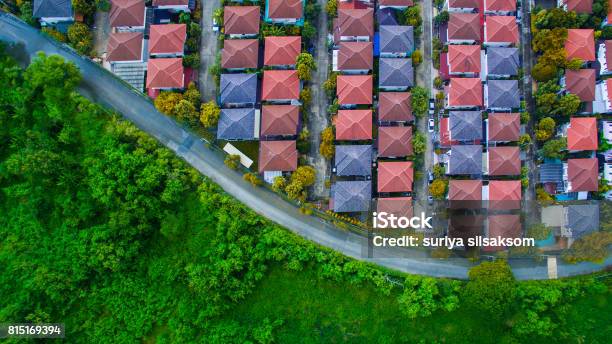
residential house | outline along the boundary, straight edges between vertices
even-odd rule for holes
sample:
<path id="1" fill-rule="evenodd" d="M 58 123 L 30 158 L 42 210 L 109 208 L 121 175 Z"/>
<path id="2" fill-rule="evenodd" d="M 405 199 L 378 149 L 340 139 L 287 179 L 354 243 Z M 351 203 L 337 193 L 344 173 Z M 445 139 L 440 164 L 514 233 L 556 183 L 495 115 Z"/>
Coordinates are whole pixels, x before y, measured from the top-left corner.
<path id="1" fill-rule="evenodd" d="M 486 121 L 487 133 L 487 141 L 490 142 L 500 143 L 505 142 L 518 141 L 520 134 L 520 115 L 517 113 L 490 113 Z"/>
<path id="2" fill-rule="evenodd" d="M 411 94 L 408 92 L 379 92 L 378 109 L 378 120 L 380 124 L 389 124 L 398 122 L 407 123 L 414 121 L 414 117 L 411 106 Z"/>
<path id="3" fill-rule="evenodd" d="M 184 55 L 184 47 L 186 39 L 186 24 L 165 24 L 163 25 L 151 25 L 150 28 L 149 42 L 148 46 L 149 50 L 149 55 L 152 57 L 180 57 Z"/>
<path id="4" fill-rule="evenodd" d="M 220 81 L 220 96 L 219 104 L 223 107 L 253 107 L 257 101 L 257 74 L 221 74 Z"/>
<path id="5" fill-rule="evenodd" d="M 341 41 L 372 41 L 374 33 L 374 26 L 373 9 L 338 9 L 338 18 L 334 27 L 334 32 L 335 42 L 338 43 Z"/>
<path id="6" fill-rule="evenodd" d="M 594 117 L 571 117 L 567 131 L 567 149 L 570 151 L 596 151 L 598 148 L 598 140 L 597 119 Z"/>
<path id="7" fill-rule="evenodd" d="M 399 25 L 398 21 L 395 14 L 395 10 L 391 8 L 387 7 L 385 8 L 379 8 L 379 9 L 376 13 L 376 19 L 380 26 L 385 25 Z"/>
<path id="8" fill-rule="evenodd" d="M 287 24 L 298 25 L 300 26 L 304 24 L 304 8 L 305 0 L 266 0 L 266 5 L 264 17 L 266 22 L 277 24 Z"/>
<path id="9" fill-rule="evenodd" d="M 517 5 L 517 0 L 484 0 L 484 10 L 486 14 L 505 15 L 512 15 L 516 13 Z"/>
<path id="10" fill-rule="evenodd" d="M 334 50 L 333 56 L 333 60 L 334 71 L 340 71 L 346 74 L 368 74 L 373 67 L 373 47 L 371 42 L 341 42 L 338 50 Z"/>
<path id="11" fill-rule="evenodd" d="M 116 32 L 110 34 L 107 46 L 104 66 L 120 78 L 140 91 L 144 91 L 144 85 L 146 66 L 144 59 L 144 54 L 143 33 L 139 32 Z"/>
<path id="12" fill-rule="evenodd" d="M 262 100 L 275 103 L 290 103 L 294 105 L 300 104 L 298 102 L 300 91 L 300 81 L 298 78 L 296 70 L 265 70 L 263 74 L 262 95 Z"/>
<path id="13" fill-rule="evenodd" d="M 177 13 L 178 12 L 190 12 L 191 10 L 189 6 L 189 0 L 153 0 L 152 3 L 153 7 L 158 9 L 162 9 Z"/>
<path id="14" fill-rule="evenodd" d="M 110 27 L 118 32 L 135 31 L 144 31 L 145 25 L 145 12 L 146 14 L 145 2 L 141 0 L 111 0 L 111 8 L 109 14 Z"/>
<path id="15" fill-rule="evenodd" d="M 339 75 L 337 78 L 337 92 L 338 102 L 341 106 L 364 105 L 368 105 L 372 104 L 372 92 L 373 86 L 372 81 L 372 75 Z"/>
<path id="16" fill-rule="evenodd" d="M 412 64 L 412 59 L 408 58 L 381 58 L 379 61 L 379 89 L 386 91 L 405 91 L 414 86 L 414 72 Z"/>
<path id="17" fill-rule="evenodd" d="M 590 203 L 588 204 L 571 204 L 566 206 L 558 205 L 543 207 L 541 215 L 542 223 L 553 230 L 554 236 L 564 238 L 568 238 L 567 247 L 571 246 L 574 240 L 578 239 L 588 234 L 599 231 L 600 217 L 599 205 L 596 203 Z"/>
<path id="18" fill-rule="evenodd" d="M 398 126 L 394 127 L 378 127 L 378 136 L 377 140 L 378 146 L 378 157 L 384 157 L 391 158 L 411 156 L 413 154 L 412 139 L 412 127 L 408 126 Z"/>
<path id="19" fill-rule="evenodd" d="M 387 57 L 410 57 L 414 50 L 414 41 L 413 26 L 402 26 L 396 25 L 392 26 L 386 25 L 382 25 L 379 32 L 380 42 L 380 57 L 384 58 Z"/>
<path id="20" fill-rule="evenodd" d="M 487 154 L 487 164 L 485 170 L 489 176 L 518 176 L 521 172 L 521 163 L 518 146 L 502 146 L 498 147 L 489 147 Z"/>
<path id="21" fill-rule="evenodd" d="M 469 143 L 479 143 L 482 139 L 482 116 L 480 111 L 450 111 L 449 118 L 449 139 L 454 142 Z"/>
<path id="22" fill-rule="evenodd" d="M 298 153 L 296 147 L 296 141 L 260 141 L 259 159 L 258 168 L 260 173 L 264 174 L 264 179 L 267 173 L 275 173 L 279 175 L 281 174 L 277 172 L 290 172 L 295 171 L 297 167 Z"/>
<path id="23" fill-rule="evenodd" d="M 339 176 L 371 176 L 372 172 L 372 145 L 337 145 L 335 148 L 335 173 Z"/>
<path id="24" fill-rule="evenodd" d="M 489 80 L 484 88 L 485 102 L 487 109 L 495 111 L 509 111 L 520 108 L 520 98 L 518 84 L 518 80 Z"/>
<path id="25" fill-rule="evenodd" d="M 593 111 L 593 103 L 596 99 L 596 69 L 587 69 L 571 70 L 567 69 L 565 76 L 561 81 L 561 86 L 565 88 L 566 91 L 578 96 L 582 102 L 586 103 L 585 112 L 592 113 Z"/>
<path id="26" fill-rule="evenodd" d="M 568 35 L 565 44 L 565 49 L 568 60 L 579 59 L 585 62 L 591 62 L 596 60 L 595 51 L 594 29 L 568 29 Z"/>
<path id="27" fill-rule="evenodd" d="M 598 59 L 600 66 L 600 74 L 605 76 L 612 75 L 612 40 L 607 40 L 600 44 L 599 43 L 598 54 Z"/>
<path id="28" fill-rule="evenodd" d="M 592 14 L 593 0 L 557 0 L 557 6 L 562 8 L 566 11 L 573 11 L 579 14 Z"/>
<path id="29" fill-rule="evenodd" d="M 228 34 L 230 38 L 255 38 L 259 35 L 260 17 L 260 10 L 259 6 L 224 6 L 224 32 L 227 37 Z"/>
<path id="30" fill-rule="evenodd" d="M 446 167 L 446 174 L 453 175 L 482 175 L 482 170 L 483 154 L 481 145 L 453 145 L 449 153 L 450 157 L 449 161 Z"/>
<path id="31" fill-rule="evenodd" d="M 67 32 L 67 25 L 74 22 L 74 13 L 71 0 L 34 0 L 32 6 L 32 17 L 38 19 L 41 27 L 53 27 L 63 32 Z M 61 24 L 67 24 L 65 25 L 59 25 Z"/>
<path id="32" fill-rule="evenodd" d="M 413 174 L 414 176 L 413 165 L 413 161 L 382 161 L 378 163 L 377 176 L 377 189 L 378 193 L 399 193 L 412 192 Z"/>
<path id="33" fill-rule="evenodd" d="M 520 209 L 521 205 L 522 189 L 520 180 L 492 180 L 483 189 L 483 195 L 489 209 L 500 210 L 507 210 Z"/>
<path id="34" fill-rule="evenodd" d="M 578 192 L 578 199 L 586 199 L 588 192 L 594 192 L 598 191 L 598 162 L 597 158 L 583 158 L 579 159 L 568 159 L 567 163 L 564 166 L 564 178 L 567 178 L 566 187 L 566 192 Z"/>
<path id="35" fill-rule="evenodd" d="M 487 216 L 479 215 L 461 215 L 451 214 L 449 219 L 448 230 L 448 238 L 461 238 L 465 246 L 454 246 L 457 248 L 463 250 L 470 247 L 469 244 L 468 239 L 477 237 L 483 235 L 484 227 L 484 222 Z"/>
<path id="36" fill-rule="evenodd" d="M 147 69 L 146 88 L 150 90 L 181 90 L 185 88 L 184 79 L 184 70 L 181 58 L 159 58 L 157 59 L 149 59 L 147 65 Z"/>
<path id="37" fill-rule="evenodd" d="M 461 109 L 478 108 L 483 106 L 483 90 L 480 78 L 451 78 L 448 88 L 447 103 L 447 107 L 451 109 Z"/>
<path id="38" fill-rule="evenodd" d="M 345 212 L 349 213 L 356 212 L 366 212 L 370 208 L 371 198 L 371 181 L 338 181 L 331 186 L 331 196 L 330 207 L 334 212 L 341 213 Z"/>
<path id="39" fill-rule="evenodd" d="M 518 75 L 519 65 L 519 55 L 518 48 L 510 47 L 488 47 L 486 53 L 486 68 L 484 73 L 487 77 L 492 79 L 497 78 L 509 78 Z"/>
<path id="40" fill-rule="evenodd" d="M 365 109 L 363 110 L 339 110 L 335 123 L 336 125 L 336 140 L 347 141 L 372 140 L 372 110 Z"/>
<path id="41" fill-rule="evenodd" d="M 449 180 L 448 195 L 447 197 L 450 202 L 449 206 L 453 209 L 468 209 L 481 208 L 483 196 L 482 195 L 483 186 L 481 180 Z"/>
<path id="42" fill-rule="evenodd" d="M 292 137 L 296 136 L 298 132 L 299 116 L 299 106 L 295 105 L 263 105 L 262 108 L 261 131 L 261 138 L 284 137 L 288 136 Z"/>
<path id="43" fill-rule="evenodd" d="M 472 12 L 480 7 L 480 3 L 479 0 L 448 0 L 448 11 L 452 13 L 453 12 Z"/>
<path id="44" fill-rule="evenodd" d="M 450 45 L 448 48 L 448 66 L 449 74 L 453 76 L 461 76 L 476 77 L 480 75 L 481 69 L 481 50 L 479 45 Z"/>
<path id="45" fill-rule="evenodd" d="M 412 197 L 384 197 L 382 198 L 378 198 L 376 203 L 377 205 L 377 213 L 385 213 L 394 215 L 397 217 L 404 217 L 409 218 L 413 216 Z"/>
<path id="46" fill-rule="evenodd" d="M 221 68 L 233 71 L 239 71 L 247 69 L 254 69 L 258 68 L 259 42 L 257 39 L 230 39 L 224 41 L 224 44 L 221 55 Z"/>
<path id="47" fill-rule="evenodd" d="M 447 31 L 447 39 L 449 44 L 471 44 L 482 42 L 480 16 L 476 13 L 450 13 Z"/>
<path id="48" fill-rule="evenodd" d="M 485 223 L 485 233 L 488 238 L 493 238 L 514 239 L 521 238 L 523 233 L 520 215 L 516 214 L 497 214 L 487 216 L 487 220 Z M 494 252 L 506 250 L 507 246 L 485 246 L 482 248 L 484 252 Z"/>
<path id="49" fill-rule="evenodd" d="M 257 124 L 259 117 L 259 110 L 252 108 L 234 108 L 230 109 L 221 109 L 221 112 L 218 124 L 217 133 L 217 139 L 231 141 L 254 140 L 259 137 L 258 125 Z"/>
<path id="50" fill-rule="evenodd" d="M 520 36 L 517 22 L 516 21 L 516 17 L 512 16 L 486 16 L 484 27 L 485 37 L 485 44 L 488 46 L 505 46 L 518 45 L 520 41 Z"/>
<path id="51" fill-rule="evenodd" d="M 295 69 L 297 58 L 301 52 L 301 36 L 269 36 L 265 38 L 264 62 L 264 66 L 276 67 L 286 69 Z"/>

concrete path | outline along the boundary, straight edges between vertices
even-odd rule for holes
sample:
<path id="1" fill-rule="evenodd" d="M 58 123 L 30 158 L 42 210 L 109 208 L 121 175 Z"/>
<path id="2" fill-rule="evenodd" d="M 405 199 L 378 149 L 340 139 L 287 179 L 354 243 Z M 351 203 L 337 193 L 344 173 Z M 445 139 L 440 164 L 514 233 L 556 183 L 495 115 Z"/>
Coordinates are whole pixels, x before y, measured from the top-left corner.
<path id="1" fill-rule="evenodd" d="M 199 71 L 199 88 L 203 101 L 206 102 L 215 98 L 216 94 L 216 85 L 214 81 L 213 76 L 209 71 L 210 66 L 214 65 L 218 50 L 218 37 L 217 33 L 213 32 L 212 27 L 213 23 L 212 18 L 214 10 L 220 7 L 220 0 L 206 0 L 201 2 L 202 10 L 201 25 L 202 26 L 200 55 L 201 61 Z"/>
<path id="2" fill-rule="evenodd" d="M 100 58 L 106 51 L 108 41 L 111 31 L 109 20 L 109 12 L 97 10 L 95 14 L 94 21 L 93 38 L 94 50 L 94 54 Z"/>

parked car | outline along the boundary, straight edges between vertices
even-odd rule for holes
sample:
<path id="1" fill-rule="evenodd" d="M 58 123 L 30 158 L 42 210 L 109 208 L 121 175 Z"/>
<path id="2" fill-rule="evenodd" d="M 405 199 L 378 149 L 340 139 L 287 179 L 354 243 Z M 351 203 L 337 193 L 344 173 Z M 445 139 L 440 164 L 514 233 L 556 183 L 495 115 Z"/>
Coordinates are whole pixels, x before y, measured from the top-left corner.
<path id="1" fill-rule="evenodd" d="M 431 205 L 432 205 L 434 200 L 433 197 L 434 196 L 428 195 L 427 200 L 428 198 L 428 204 Z"/>
<path id="2" fill-rule="evenodd" d="M 434 109 L 435 105 L 435 103 L 433 99 L 430 99 L 429 102 L 429 109 L 432 110 Z"/>
<path id="3" fill-rule="evenodd" d="M 430 118 L 428 122 L 428 129 L 430 133 L 433 132 L 434 132 L 435 123 L 433 118 Z"/>
<path id="4" fill-rule="evenodd" d="M 432 172 L 430 171 L 428 171 L 428 181 L 430 185 L 433 181 L 434 177 Z"/>

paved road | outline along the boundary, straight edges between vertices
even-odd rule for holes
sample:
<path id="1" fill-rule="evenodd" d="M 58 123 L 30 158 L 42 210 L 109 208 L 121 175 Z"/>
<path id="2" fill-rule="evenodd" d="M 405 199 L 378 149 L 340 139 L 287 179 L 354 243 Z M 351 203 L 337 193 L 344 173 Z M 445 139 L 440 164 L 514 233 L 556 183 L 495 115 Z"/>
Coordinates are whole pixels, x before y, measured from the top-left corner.
<path id="1" fill-rule="evenodd" d="M 299 235 L 318 244 L 335 250 L 353 258 L 375 263 L 388 268 L 409 273 L 441 277 L 466 278 L 471 264 L 465 259 L 443 260 L 427 258 L 424 252 L 417 250 L 389 250 L 377 253 L 374 259 L 369 257 L 365 238 L 353 233 L 343 231 L 315 217 L 302 215 L 297 208 L 266 189 L 253 187 L 243 180 L 241 174 L 226 167 L 223 162 L 223 157 L 207 147 L 198 137 L 186 131 L 172 119 L 158 112 L 150 101 L 139 93 L 88 59 L 80 57 L 75 53 L 59 48 L 56 43 L 43 36 L 35 29 L 0 11 L 0 40 L 17 43 L 22 46 L 11 50 L 12 54 L 24 64 L 40 50 L 48 54 L 57 54 L 74 63 L 81 71 L 84 77 L 79 90 L 92 100 L 117 111 L 138 127 L 151 135 L 221 187 L 228 193 L 258 213 Z M 524 263 L 517 261 L 511 261 L 515 275 L 520 279 L 547 279 L 546 264 Z M 559 276 L 587 273 L 601 269 L 602 265 L 590 264 L 579 264 L 573 266 L 559 267 Z M 612 257 L 606 261 L 606 265 L 612 265 Z"/>
<path id="2" fill-rule="evenodd" d="M 213 80 L 213 75 L 209 73 L 210 66 L 214 65 L 217 53 L 218 35 L 212 31 L 212 17 L 214 10 L 220 7 L 220 0 L 206 0 L 201 2 L 202 9 L 201 26 L 202 27 L 200 56 L 201 60 L 199 71 L 199 89 L 204 102 L 214 99 L 216 92 L 216 86 Z"/>

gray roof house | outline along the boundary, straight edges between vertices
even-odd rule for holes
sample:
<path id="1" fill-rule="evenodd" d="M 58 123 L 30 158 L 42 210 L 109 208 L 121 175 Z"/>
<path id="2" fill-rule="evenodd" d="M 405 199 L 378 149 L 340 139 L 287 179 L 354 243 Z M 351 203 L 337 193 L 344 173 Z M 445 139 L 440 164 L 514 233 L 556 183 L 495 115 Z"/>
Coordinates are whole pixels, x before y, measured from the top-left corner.
<path id="1" fill-rule="evenodd" d="M 519 55 L 518 48 L 508 47 L 509 48 L 501 47 L 488 47 L 486 55 L 486 59 L 487 73 L 489 77 L 508 77 L 518 75 L 519 61 Z"/>
<path id="2" fill-rule="evenodd" d="M 520 107 L 520 100 L 518 84 L 518 80 L 489 80 L 485 87 L 485 100 L 487 108 L 490 109 L 510 110 Z"/>
<path id="3" fill-rule="evenodd" d="M 450 160 L 448 164 L 447 174 L 454 175 L 471 175 L 482 174 L 482 145 L 455 145 L 451 147 L 451 153 Z"/>
<path id="4" fill-rule="evenodd" d="M 371 199 L 371 181 L 339 181 L 331 186 L 331 190 L 333 205 L 333 212 L 361 212 L 369 210 Z"/>
<path id="5" fill-rule="evenodd" d="M 395 16 L 394 11 L 392 8 L 382 8 L 377 11 L 377 20 L 379 24 L 379 25 L 383 26 L 384 25 L 398 25 L 398 22 Z"/>
<path id="6" fill-rule="evenodd" d="M 222 74 L 220 79 L 220 102 L 221 106 L 234 104 L 235 105 L 244 105 L 256 103 L 257 97 L 257 74 Z"/>
<path id="7" fill-rule="evenodd" d="M 217 138 L 224 140 L 255 140 L 255 124 L 256 116 L 254 108 L 237 108 L 235 109 L 222 109 L 218 125 L 217 134 Z"/>
<path id="8" fill-rule="evenodd" d="M 379 64 L 379 88 L 383 90 L 396 91 L 402 91 L 414 86 L 414 72 L 411 58 L 381 58 Z"/>
<path id="9" fill-rule="evenodd" d="M 32 8 L 34 18 L 72 18 L 73 14 L 72 4 L 71 0 L 34 0 L 33 3 L 33 10 Z"/>
<path id="10" fill-rule="evenodd" d="M 406 57 L 411 55 L 414 49 L 414 41 L 413 26 L 383 25 L 380 28 L 380 57 Z"/>
<path id="11" fill-rule="evenodd" d="M 465 141 L 481 140 L 483 136 L 482 133 L 482 116 L 480 111 L 451 111 L 449 116 L 450 140 Z"/>
<path id="12" fill-rule="evenodd" d="M 335 147 L 336 151 L 335 156 L 335 165 L 337 176 L 371 176 L 372 149 L 372 145 L 341 145 Z"/>
<path id="13" fill-rule="evenodd" d="M 571 238 L 577 239 L 587 234 L 597 231 L 599 227 L 599 208 L 598 204 L 583 204 L 579 205 L 567 205 L 567 226 L 571 233 Z"/>

